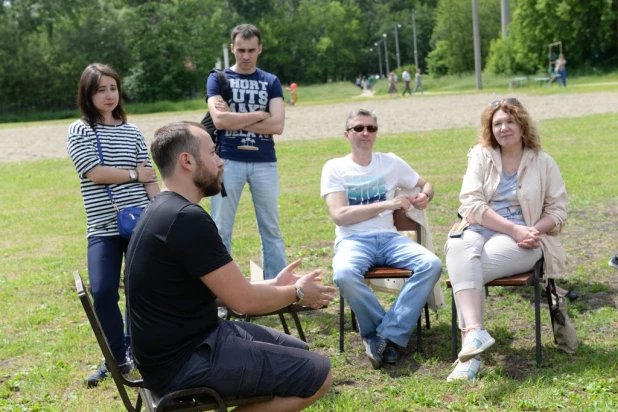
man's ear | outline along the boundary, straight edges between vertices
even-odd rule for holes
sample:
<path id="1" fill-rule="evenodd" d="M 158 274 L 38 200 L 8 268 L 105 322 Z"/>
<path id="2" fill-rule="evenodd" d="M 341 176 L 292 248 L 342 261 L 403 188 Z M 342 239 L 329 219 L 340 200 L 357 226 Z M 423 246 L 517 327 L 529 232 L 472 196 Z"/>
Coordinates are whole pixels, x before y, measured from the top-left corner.
<path id="1" fill-rule="evenodd" d="M 178 164 L 180 168 L 184 170 L 191 171 L 195 162 L 195 160 L 191 154 L 186 152 L 181 152 L 178 156 Z"/>

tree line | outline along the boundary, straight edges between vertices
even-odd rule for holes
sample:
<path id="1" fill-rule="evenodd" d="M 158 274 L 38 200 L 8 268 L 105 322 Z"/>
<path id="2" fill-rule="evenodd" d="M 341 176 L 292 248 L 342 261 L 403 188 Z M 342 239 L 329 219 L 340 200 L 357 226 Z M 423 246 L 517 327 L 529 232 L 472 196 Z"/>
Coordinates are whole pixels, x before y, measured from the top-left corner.
<path id="1" fill-rule="evenodd" d="M 436 76 L 474 71 L 471 0 L 84 0 L 0 0 L 0 114 L 74 108 L 78 78 L 86 65 L 96 61 L 112 65 L 122 76 L 125 96 L 129 101 L 144 102 L 185 99 L 203 95 L 206 76 L 222 53 L 223 44 L 230 44 L 229 33 L 236 24 L 248 22 L 260 27 L 263 34 L 263 51 L 258 66 L 278 75 L 284 85 L 293 82 L 307 84 L 352 79 L 360 73 L 379 73 L 379 55 L 383 66 L 386 53 L 390 68 L 397 68 L 397 62 L 414 70 L 414 50 L 412 24 L 412 8 L 415 12 L 417 60 L 423 72 Z M 510 0 L 511 20 L 506 38 L 501 33 L 501 0 L 479 0 L 479 14 L 483 68 L 494 73 L 533 73 L 548 69 L 548 43 L 562 41 L 570 70 L 615 66 L 618 56 L 616 0 Z"/>

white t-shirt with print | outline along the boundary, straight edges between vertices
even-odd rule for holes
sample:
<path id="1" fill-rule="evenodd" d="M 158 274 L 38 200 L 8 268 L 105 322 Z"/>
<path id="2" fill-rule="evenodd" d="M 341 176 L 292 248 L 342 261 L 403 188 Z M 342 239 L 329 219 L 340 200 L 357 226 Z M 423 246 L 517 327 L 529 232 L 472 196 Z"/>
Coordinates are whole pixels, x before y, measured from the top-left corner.
<path id="1" fill-rule="evenodd" d="M 359 165 L 352 160 L 351 155 L 330 160 L 324 165 L 321 180 L 321 197 L 325 198 L 328 194 L 336 192 L 345 192 L 348 205 L 364 205 L 393 199 L 396 188 L 414 189 L 420 177 L 404 160 L 392 153 L 373 153 L 371 163 L 366 167 Z M 384 232 L 395 232 L 392 213 L 394 211 L 387 210 L 374 217 L 362 222 L 351 225 L 335 227 L 337 239 L 353 235 Z"/>

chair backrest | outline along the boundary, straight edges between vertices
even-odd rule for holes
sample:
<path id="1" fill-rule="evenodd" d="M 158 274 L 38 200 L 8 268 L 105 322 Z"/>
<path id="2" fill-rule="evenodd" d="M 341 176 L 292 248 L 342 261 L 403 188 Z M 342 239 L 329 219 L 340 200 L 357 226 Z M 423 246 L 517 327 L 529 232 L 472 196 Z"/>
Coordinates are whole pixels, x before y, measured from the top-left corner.
<path id="1" fill-rule="evenodd" d="M 396 209 L 393 213 L 394 226 L 396 227 L 398 231 L 414 231 L 416 234 L 416 240 L 418 244 L 422 244 L 422 235 L 421 237 L 422 228 L 420 224 L 413 220 L 409 218 L 405 212 L 401 209 Z"/>
<path id="2" fill-rule="evenodd" d="M 111 350 L 103 332 L 102 328 L 93 307 L 92 302 L 81 277 L 77 271 L 74 271 L 73 274 L 76 286 L 78 296 L 83 307 L 101 350 L 104 356 L 105 361 L 116 385 L 118 391 L 128 412 L 136 411 L 136 407 L 132 405 L 127 392 L 125 386 L 136 387 L 141 387 L 143 383 L 141 379 L 131 380 L 124 377 L 119 368 L 112 354 Z"/>

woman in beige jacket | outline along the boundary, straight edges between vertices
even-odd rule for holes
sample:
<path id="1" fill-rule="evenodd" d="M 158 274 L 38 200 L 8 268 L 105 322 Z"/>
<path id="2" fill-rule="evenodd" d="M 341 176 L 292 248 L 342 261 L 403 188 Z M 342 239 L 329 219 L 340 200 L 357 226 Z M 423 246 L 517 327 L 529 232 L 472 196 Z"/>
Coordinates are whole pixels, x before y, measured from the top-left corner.
<path id="1" fill-rule="evenodd" d="M 544 273 L 546 277 L 557 278 L 564 276 L 565 255 L 558 236 L 566 220 L 568 201 L 565 185 L 556 162 L 546 153 L 541 150 L 539 134 L 528 113 L 516 98 L 494 101 L 483 110 L 478 145 L 471 149 L 468 155 L 468 166 L 461 189 L 459 214 L 463 217 L 464 232 L 451 233 L 445 248 L 447 266 L 459 315 L 459 324 L 462 331 L 462 349 L 458 357 L 459 363 L 446 380 L 451 381 L 459 379 L 474 380 L 481 366 L 479 354 L 496 342 L 484 328 L 485 296 L 483 292 L 484 283 L 530 270 L 540 258 L 544 256 Z"/>

